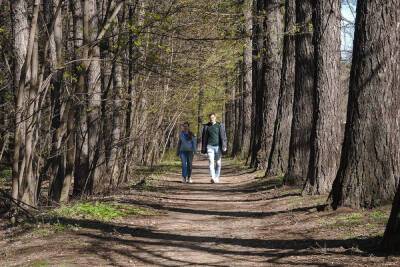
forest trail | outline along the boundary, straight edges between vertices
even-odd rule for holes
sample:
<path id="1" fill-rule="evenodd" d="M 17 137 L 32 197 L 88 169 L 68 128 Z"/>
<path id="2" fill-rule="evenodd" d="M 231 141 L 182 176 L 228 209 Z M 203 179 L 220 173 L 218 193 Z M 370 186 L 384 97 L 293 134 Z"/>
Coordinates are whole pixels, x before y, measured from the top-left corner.
<path id="1" fill-rule="evenodd" d="M 24 234 L 0 242 L 0 266 L 307 266 L 362 266 L 373 265 L 398 266 L 400 259 L 396 257 L 389 258 L 372 256 L 368 251 L 368 246 L 376 242 L 376 238 L 344 238 L 339 235 L 343 230 L 333 230 L 328 224 L 334 212 L 318 212 L 317 208 L 326 197 L 309 197 L 305 200 L 299 197 L 299 189 L 280 187 L 278 178 L 265 179 L 257 178 L 257 174 L 238 167 L 229 162 L 224 165 L 220 184 L 210 184 L 206 159 L 201 159 L 194 162 L 193 184 L 181 184 L 179 174 L 169 174 L 161 177 L 155 182 L 153 190 L 145 191 L 131 190 L 115 198 L 119 202 L 148 207 L 160 211 L 163 215 L 124 218 L 117 222 L 107 223 L 78 220 L 69 222 L 80 227 L 76 230 L 64 231 L 43 237 Z"/>

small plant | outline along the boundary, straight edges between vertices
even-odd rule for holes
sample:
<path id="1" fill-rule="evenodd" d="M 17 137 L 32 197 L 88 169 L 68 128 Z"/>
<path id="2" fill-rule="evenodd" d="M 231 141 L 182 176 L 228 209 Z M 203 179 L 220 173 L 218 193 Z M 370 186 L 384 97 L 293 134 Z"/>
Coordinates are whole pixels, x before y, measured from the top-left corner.
<path id="1" fill-rule="evenodd" d="M 57 216 L 71 218 L 80 218 L 93 220 L 104 221 L 110 221 L 117 218 L 125 217 L 131 215 L 153 215 L 157 214 L 153 211 L 145 208 L 129 205 L 113 203 L 89 202 L 84 203 L 78 203 L 71 206 L 67 206 L 61 207 L 53 211 L 52 215 Z"/>
<path id="2" fill-rule="evenodd" d="M 48 262 L 49 261 L 43 260 L 35 260 L 32 262 L 27 266 L 32 267 L 45 267 L 50 266 Z"/>
<path id="3" fill-rule="evenodd" d="M 386 224 L 386 223 L 388 219 L 389 215 L 388 211 L 376 210 L 369 214 L 370 219 L 375 223 L 382 224 Z"/>
<path id="4" fill-rule="evenodd" d="M 4 184 L 8 181 L 10 181 L 12 176 L 12 172 L 11 169 L 4 169 L 0 171 L 0 185 Z"/>

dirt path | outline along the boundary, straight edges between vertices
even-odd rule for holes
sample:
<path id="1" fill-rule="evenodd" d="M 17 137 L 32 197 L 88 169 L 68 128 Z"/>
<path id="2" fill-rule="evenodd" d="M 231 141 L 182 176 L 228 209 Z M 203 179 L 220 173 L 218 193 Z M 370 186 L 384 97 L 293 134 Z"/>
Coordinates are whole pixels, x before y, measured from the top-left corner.
<path id="1" fill-rule="evenodd" d="M 125 219 L 115 223 L 101 223 L 82 220 L 70 222 L 80 227 L 78 229 L 60 232 L 44 237 L 38 237 L 22 234 L 0 242 L 0 266 L 203 266 L 361 266 L 374 265 L 399 266 L 400 261 L 399 257 L 375 257 L 368 249 L 378 241 L 373 237 L 363 237 L 360 227 L 352 232 L 355 237 L 343 237 L 342 229 L 330 226 L 329 222 L 336 214 L 332 212 L 317 212 L 316 207 L 323 202 L 323 197 L 310 197 L 306 200 L 298 195 L 298 190 L 287 188 L 276 188 L 277 180 L 255 179 L 255 174 L 240 170 L 233 166 L 224 166 L 221 184 L 210 184 L 205 160 L 195 161 L 194 184 L 181 184 L 179 174 L 167 175 L 157 182 L 155 191 L 131 191 L 117 198 L 121 202 L 150 207 L 163 212 L 162 216 L 138 217 Z"/>

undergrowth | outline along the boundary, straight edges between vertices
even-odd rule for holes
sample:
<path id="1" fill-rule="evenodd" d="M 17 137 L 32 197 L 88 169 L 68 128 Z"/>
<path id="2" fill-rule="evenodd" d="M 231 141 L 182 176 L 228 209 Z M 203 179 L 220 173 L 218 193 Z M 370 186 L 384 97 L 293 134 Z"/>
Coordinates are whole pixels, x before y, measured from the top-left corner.
<path id="1" fill-rule="evenodd" d="M 102 221 L 110 221 L 119 218 L 135 215 L 139 215 L 148 216 L 158 214 L 154 211 L 146 208 L 136 206 L 117 203 L 101 202 L 85 202 L 81 203 L 76 203 L 72 205 L 67 206 L 63 206 L 54 210 L 49 213 L 53 216 L 77 219 L 86 219 Z"/>

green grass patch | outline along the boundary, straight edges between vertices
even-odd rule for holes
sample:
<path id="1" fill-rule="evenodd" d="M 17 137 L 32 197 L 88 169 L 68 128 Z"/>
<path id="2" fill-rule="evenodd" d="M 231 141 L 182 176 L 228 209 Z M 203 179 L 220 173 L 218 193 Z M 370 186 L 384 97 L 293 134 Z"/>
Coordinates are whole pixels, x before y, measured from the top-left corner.
<path id="1" fill-rule="evenodd" d="M 53 234 L 62 232 L 70 230 L 77 229 L 78 227 L 73 225 L 60 223 L 61 222 L 59 222 L 55 223 L 37 224 L 34 229 L 33 227 L 32 234 L 36 237 L 44 237 L 49 236 Z"/>
<path id="2" fill-rule="evenodd" d="M 0 171 L 0 177 L 8 180 L 11 180 L 12 174 L 12 170 L 8 168 L 1 170 Z"/>
<path id="3" fill-rule="evenodd" d="M 39 260 L 34 260 L 28 265 L 26 266 L 33 267 L 45 267 L 50 266 L 49 262 L 46 260 L 42 260 L 43 259 Z"/>
<path id="4" fill-rule="evenodd" d="M 343 238 L 352 238 L 362 236 L 377 236 L 382 235 L 386 225 L 389 215 L 389 209 L 381 209 L 377 210 L 370 210 L 355 212 L 344 214 L 338 214 L 334 217 L 329 219 L 325 219 L 321 220 L 320 225 L 329 229 L 339 230 Z"/>
<path id="5" fill-rule="evenodd" d="M 73 205 L 69 206 L 64 206 L 52 211 L 52 216 L 63 217 L 78 219 L 85 219 L 103 221 L 111 221 L 120 218 L 135 215 L 141 215 L 148 216 L 158 214 L 154 211 L 146 208 L 123 204 L 118 203 L 100 202 L 87 202 L 83 203 L 77 203 Z"/>
<path id="6" fill-rule="evenodd" d="M 0 170 L 0 186 L 4 185 L 8 182 L 11 181 L 12 175 L 12 170 L 7 168 L 5 169 Z"/>
<path id="7" fill-rule="evenodd" d="M 376 224 L 386 224 L 388 220 L 389 216 L 389 211 L 379 210 L 375 210 L 370 213 L 369 216 L 370 221 L 371 221 Z"/>

